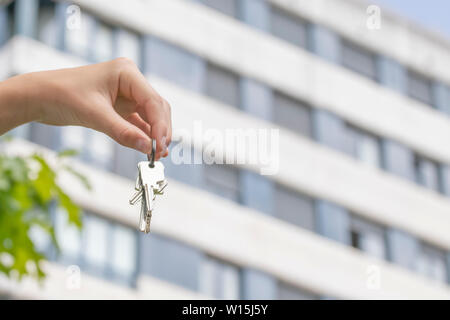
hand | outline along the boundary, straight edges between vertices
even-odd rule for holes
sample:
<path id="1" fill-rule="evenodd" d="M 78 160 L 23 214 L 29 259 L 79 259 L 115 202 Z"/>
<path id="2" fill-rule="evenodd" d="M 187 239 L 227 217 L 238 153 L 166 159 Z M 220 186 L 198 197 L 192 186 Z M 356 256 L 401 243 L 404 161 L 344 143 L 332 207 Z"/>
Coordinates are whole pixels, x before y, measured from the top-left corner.
<path id="1" fill-rule="evenodd" d="M 0 83 L 0 134 L 26 122 L 34 121 L 54 125 L 76 125 L 91 128 L 106 134 L 119 143 L 147 154 L 151 153 L 151 139 L 156 139 L 156 159 L 167 156 L 172 135 L 171 112 L 169 104 L 153 89 L 131 60 L 124 58 L 119 58 L 112 61 L 76 68 L 31 73 L 17 76 Z"/>

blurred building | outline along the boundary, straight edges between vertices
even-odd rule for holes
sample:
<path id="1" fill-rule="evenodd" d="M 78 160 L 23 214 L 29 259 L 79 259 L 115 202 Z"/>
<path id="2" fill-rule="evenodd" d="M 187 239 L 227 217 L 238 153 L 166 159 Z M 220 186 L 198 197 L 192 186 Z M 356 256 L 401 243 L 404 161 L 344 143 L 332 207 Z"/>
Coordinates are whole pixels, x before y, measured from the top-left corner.
<path id="1" fill-rule="evenodd" d="M 174 128 L 191 128 L 194 120 L 202 120 L 206 127 L 280 128 L 280 172 L 273 176 L 260 176 L 258 166 L 176 165 L 164 159 L 170 181 L 166 196 L 158 199 L 150 236 L 137 232 L 138 208 L 128 205 L 141 155 L 118 145 L 103 134 L 77 127 L 51 127 L 35 123 L 15 129 L 13 134 L 52 150 L 71 148 L 82 150 L 80 167 L 93 182 L 95 190 L 91 194 L 67 179 L 66 186 L 72 197 L 86 210 L 82 234 L 67 226 L 62 215 L 54 214 L 57 232 L 63 251 L 59 257 L 40 234 L 35 235 L 37 246 L 49 254 L 49 278 L 42 289 L 31 282 L 16 284 L 1 278 L 0 292 L 10 298 L 149 298 L 286 299 L 397 298 L 450 298 L 450 118 L 450 42 L 382 10 L 381 29 L 367 28 L 367 2 L 352 0 L 307 1 L 265 0 L 77 0 L 72 3 L 34 0 L 17 0 L 0 8 L 0 78 L 26 72 L 81 65 L 126 56 L 134 60 L 156 89 L 172 104 Z M 75 290 L 66 284 L 77 271 L 71 264 L 81 268 L 81 288 Z M 33 144 L 18 142 L 24 148 L 34 148 Z"/>

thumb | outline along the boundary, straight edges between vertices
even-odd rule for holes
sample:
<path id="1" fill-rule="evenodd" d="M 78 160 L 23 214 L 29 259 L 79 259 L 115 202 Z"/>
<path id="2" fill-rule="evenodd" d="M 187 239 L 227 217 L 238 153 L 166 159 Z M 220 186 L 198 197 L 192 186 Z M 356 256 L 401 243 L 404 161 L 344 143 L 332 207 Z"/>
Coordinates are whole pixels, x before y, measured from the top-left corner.
<path id="1" fill-rule="evenodd" d="M 145 154 L 151 153 L 152 147 L 151 138 L 140 129 L 134 125 L 122 118 L 121 116 L 114 112 L 110 112 L 104 119 L 104 124 L 105 128 L 104 132 L 117 142 L 122 145 L 131 148 L 135 149 Z"/>

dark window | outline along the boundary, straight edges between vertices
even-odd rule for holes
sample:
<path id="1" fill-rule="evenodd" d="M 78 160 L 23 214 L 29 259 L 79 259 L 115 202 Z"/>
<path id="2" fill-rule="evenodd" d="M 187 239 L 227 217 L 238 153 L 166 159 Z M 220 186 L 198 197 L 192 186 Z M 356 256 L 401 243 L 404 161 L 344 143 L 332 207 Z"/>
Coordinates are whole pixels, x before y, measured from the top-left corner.
<path id="1" fill-rule="evenodd" d="M 215 65 L 209 64 L 207 68 L 206 83 L 206 94 L 211 97 L 229 105 L 238 107 L 240 99 L 239 80 L 238 76 L 231 72 Z"/>
<path id="2" fill-rule="evenodd" d="M 432 105 L 433 104 L 431 84 L 431 80 L 417 73 L 409 71 L 408 74 L 408 93 L 411 97 L 420 101 L 424 103 Z"/>
<path id="3" fill-rule="evenodd" d="M 275 216 L 283 220 L 293 224 L 310 230 L 314 230 L 314 203 L 312 199 L 292 190 L 279 185 L 275 190 Z"/>
<path id="4" fill-rule="evenodd" d="M 297 101 L 279 93 L 274 93 L 274 101 L 273 116 L 274 122 L 282 126 L 308 137 L 312 137 L 311 112 L 310 108 L 303 104 Z"/>
<path id="5" fill-rule="evenodd" d="M 415 166 L 416 180 L 419 184 L 424 186 L 427 188 L 432 189 L 436 191 L 440 191 L 439 171 L 439 165 L 436 163 L 419 155 L 415 155 L 415 159 L 414 164 Z"/>
<path id="6" fill-rule="evenodd" d="M 386 259 L 386 252 L 385 235 L 384 228 L 378 225 L 356 217 L 352 217 L 351 222 L 351 245 L 356 248 L 361 250 L 375 257 L 382 259 Z"/>
<path id="7" fill-rule="evenodd" d="M 40 1 L 39 9 L 38 26 L 37 36 L 38 40 L 47 44 L 51 46 L 57 46 L 57 35 L 58 27 L 60 27 L 56 25 L 57 22 L 55 18 L 55 2 L 51 1 Z"/>
<path id="8" fill-rule="evenodd" d="M 372 79 L 376 79 L 376 67 L 375 58 L 374 54 L 367 50 L 354 44 L 344 41 L 343 40 L 342 47 L 342 64 L 346 67 L 358 73 L 368 77 Z"/>
<path id="9" fill-rule="evenodd" d="M 306 23 L 299 18 L 293 16 L 281 10 L 276 8 L 272 8 L 271 13 L 271 17 L 270 21 L 271 25 L 271 33 L 275 36 L 287 41 L 295 45 L 302 47 L 306 47 L 307 43 L 307 27 Z"/>
<path id="10" fill-rule="evenodd" d="M 145 41 L 145 72 L 153 74 L 168 80 L 187 89 L 199 92 L 204 79 L 204 65 L 201 58 L 167 42 L 153 37 L 148 37 Z"/>

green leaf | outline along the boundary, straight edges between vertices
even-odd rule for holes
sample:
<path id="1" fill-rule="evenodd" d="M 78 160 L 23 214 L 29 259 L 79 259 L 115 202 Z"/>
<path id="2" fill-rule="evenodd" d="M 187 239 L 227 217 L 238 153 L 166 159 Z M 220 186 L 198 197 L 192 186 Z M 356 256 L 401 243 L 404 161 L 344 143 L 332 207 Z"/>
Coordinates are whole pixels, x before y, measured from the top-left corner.
<path id="1" fill-rule="evenodd" d="M 32 158 L 38 162 L 41 167 L 38 173 L 37 177 L 33 182 L 35 189 L 42 203 L 45 203 L 51 200 L 52 196 L 52 191 L 54 191 L 56 183 L 55 181 L 56 177 L 55 173 L 49 166 L 43 158 L 37 155 L 33 155 Z"/>
<path id="2" fill-rule="evenodd" d="M 66 157 L 70 157 L 77 156 L 79 153 L 79 151 L 74 149 L 65 149 L 67 150 L 60 151 L 57 156 L 61 158 Z"/>
<path id="3" fill-rule="evenodd" d="M 36 154 L 25 157 L 13 157 L 0 153 L 0 252 L 9 256 L 12 260 L 8 265 L 0 260 L 0 273 L 12 279 L 20 280 L 25 276 L 30 276 L 38 280 L 42 280 L 46 276 L 40 265 L 45 258 L 37 249 L 30 237 L 32 228 L 37 227 L 50 236 L 51 241 L 57 250 L 59 247 L 50 215 L 50 209 L 54 203 L 65 209 L 62 214 L 67 214 L 69 223 L 74 224 L 80 229 L 82 224 L 81 215 L 81 210 L 60 187 L 57 182 L 58 173 L 62 170 L 67 169 L 57 166 L 55 171 L 42 156 Z M 91 187 L 86 177 L 72 170 L 74 174 L 82 180 L 84 186 Z M 70 156 L 74 152 L 66 152 L 62 156 Z M 31 165 L 38 163 L 38 167 Z"/>
<path id="4" fill-rule="evenodd" d="M 67 211 L 68 215 L 68 221 L 76 226 L 77 226 L 80 230 L 82 226 L 81 215 L 81 211 L 79 207 L 71 200 L 67 194 L 63 192 L 62 188 L 57 187 L 59 199 L 59 205 Z"/>

